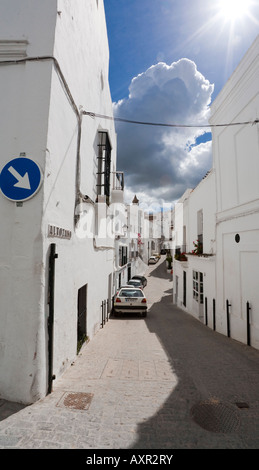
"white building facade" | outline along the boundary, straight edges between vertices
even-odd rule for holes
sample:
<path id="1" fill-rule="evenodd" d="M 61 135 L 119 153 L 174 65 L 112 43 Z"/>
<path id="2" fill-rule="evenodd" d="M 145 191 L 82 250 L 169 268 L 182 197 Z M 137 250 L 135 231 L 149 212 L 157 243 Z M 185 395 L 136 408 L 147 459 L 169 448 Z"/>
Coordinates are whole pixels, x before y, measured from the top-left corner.
<path id="1" fill-rule="evenodd" d="M 259 270 L 259 127 L 258 121 L 259 109 L 259 36 L 255 41 L 221 92 L 211 106 L 211 116 L 213 151 L 213 168 L 209 173 L 193 191 L 188 191 L 175 209 L 175 250 L 186 251 L 186 261 L 174 260 L 174 301 L 181 307 L 212 328 L 221 333 L 259 349 L 259 294 L 258 290 Z M 203 244 L 199 255 L 191 253 L 197 240 Z"/>
<path id="2" fill-rule="evenodd" d="M 198 185 L 194 190 L 186 190 L 184 194 L 175 206 L 174 251 L 175 257 L 173 261 L 174 293 L 174 302 L 182 309 L 189 312 L 199 320 L 208 324 L 212 324 L 213 312 L 213 299 L 215 299 L 215 174 L 212 170 Z"/>
<path id="3" fill-rule="evenodd" d="M 77 354 L 78 341 L 85 337 L 91 338 L 100 327 L 102 299 L 111 300 L 115 290 L 114 271 L 114 239 L 106 236 L 102 226 L 107 222 L 107 205 L 118 191 L 112 183 L 116 170 L 116 137 L 113 121 L 91 117 L 84 112 L 93 111 L 112 116 L 112 105 L 108 81 L 109 54 L 103 0 L 96 0 L 19 0 L 0 0 L 0 56 L 1 138 L 0 211 L 2 223 L 0 238 L 0 319 L 0 397 L 27 404 L 36 401 L 51 390 L 54 378 L 60 376 Z M 31 192 L 32 177 L 26 163 L 33 161 L 40 170 L 41 176 L 37 191 Z M 13 191 L 17 182 L 30 197 L 19 198 L 16 191 L 13 200 L 5 187 L 7 182 Z M 26 187 L 23 178 L 26 172 L 30 184 Z M 25 165 L 22 175 L 21 162 Z"/>
<path id="4" fill-rule="evenodd" d="M 213 128 L 213 156 L 216 175 L 216 195 L 217 199 L 216 228 L 217 252 L 216 279 L 217 291 L 217 330 L 239 341 L 250 344 L 257 349 L 259 348 L 259 293 L 258 289 L 259 277 L 259 126 L 258 122 L 259 112 L 259 35 L 231 77 L 226 85 L 211 107 L 212 116 L 210 121 L 212 125 L 218 123 L 241 123 L 237 125 Z"/>
<path id="5" fill-rule="evenodd" d="M 147 219 L 147 215 L 139 205 L 139 202 L 136 196 L 135 196 L 131 204 L 114 204 L 114 214 L 115 256 L 115 265 L 116 289 L 126 284 L 135 274 L 145 275 L 148 267 L 148 263 L 147 248 L 151 242 L 149 238 L 150 225 Z"/>

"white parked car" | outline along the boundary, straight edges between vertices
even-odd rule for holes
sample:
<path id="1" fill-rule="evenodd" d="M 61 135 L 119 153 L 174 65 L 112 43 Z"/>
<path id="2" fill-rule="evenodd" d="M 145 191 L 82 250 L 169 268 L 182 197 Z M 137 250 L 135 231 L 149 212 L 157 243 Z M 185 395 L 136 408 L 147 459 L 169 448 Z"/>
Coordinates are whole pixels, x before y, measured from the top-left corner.
<path id="1" fill-rule="evenodd" d="M 151 256 L 148 261 L 148 264 L 156 264 L 158 262 L 158 258 L 155 256 Z"/>
<path id="2" fill-rule="evenodd" d="M 122 287 L 118 292 L 115 297 L 114 302 L 114 311 L 115 315 L 119 313 L 140 313 L 145 318 L 147 314 L 147 300 L 145 295 L 142 289 L 138 288 L 128 287 Z"/>
<path id="3" fill-rule="evenodd" d="M 127 284 L 130 286 L 137 287 L 142 289 L 143 287 L 143 285 L 140 279 L 130 279 Z"/>

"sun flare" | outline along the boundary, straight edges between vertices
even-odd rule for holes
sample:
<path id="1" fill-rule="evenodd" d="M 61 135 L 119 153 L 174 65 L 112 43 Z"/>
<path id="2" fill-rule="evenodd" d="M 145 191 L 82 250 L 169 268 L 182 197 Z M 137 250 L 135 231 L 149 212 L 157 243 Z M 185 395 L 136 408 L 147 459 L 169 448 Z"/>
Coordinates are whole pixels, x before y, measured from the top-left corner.
<path id="1" fill-rule="evenodd" d="M 249 0 L 219 0 L 219 11 L 221 16 L 226 20 L 234 21 L 243 17 L 244 16 L 249 14 L 250 3 Z"/>

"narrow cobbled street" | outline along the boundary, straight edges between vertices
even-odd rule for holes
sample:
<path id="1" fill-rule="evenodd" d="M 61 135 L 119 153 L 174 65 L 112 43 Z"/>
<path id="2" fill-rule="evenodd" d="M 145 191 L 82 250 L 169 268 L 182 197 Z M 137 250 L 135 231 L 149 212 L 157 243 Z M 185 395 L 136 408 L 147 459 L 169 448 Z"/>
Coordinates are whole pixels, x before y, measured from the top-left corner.
<path id="1" fill-rule="evenodd" d="M 62 377 L 55 382 L 53 393 L 36 403 L 7 416 L 9 408 L 3 402 L 0 408 L 0 449 L 137 449 L 204 449 L 255 449 L 259 447 L 259 351 L 217 333 L 173 305 L 173 288 L 171 274 L 166 268 L 166 263 L 164 255 L 156 265 L 149 266 L 146 274 L 148 283 L 145 289 L 149 307 L 148 315 L 145 319 L 133 316 L 111 318 L 89 343 L 84 346 L 76 360 Z"/>

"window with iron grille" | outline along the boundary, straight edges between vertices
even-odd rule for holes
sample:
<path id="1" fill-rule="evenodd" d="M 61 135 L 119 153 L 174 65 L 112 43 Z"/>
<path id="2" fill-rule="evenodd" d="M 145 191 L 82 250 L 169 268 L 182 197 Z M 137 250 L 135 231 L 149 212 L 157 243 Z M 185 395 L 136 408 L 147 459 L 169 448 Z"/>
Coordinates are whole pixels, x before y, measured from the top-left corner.
<path id="1" fill-rule="evenodd" d="M 119 265 L 121 266 L 125 266 L 123 265 L 127 264 L 127 246 L 120 246 L 119 249 Z"/>
<path id="2" fill-rule="evenodd" d="M 97 195 L 105 195 L 108 199 L 110 196 L 110 181 L 111 159 L 111 147 L 109 139 L 107 132 L 101 131 L 103 132 L 98 132 L 98 155 L 97 160 L 98 158 L 97 175 Z"/>

